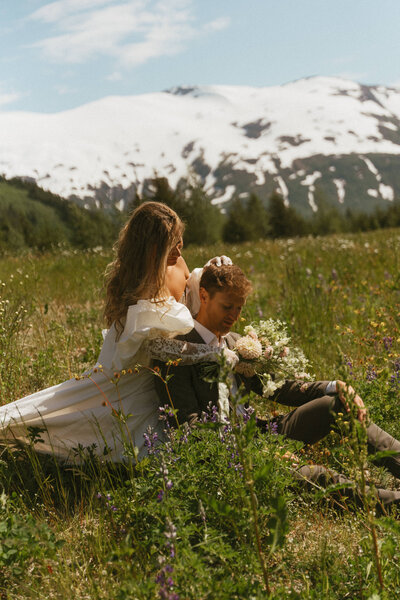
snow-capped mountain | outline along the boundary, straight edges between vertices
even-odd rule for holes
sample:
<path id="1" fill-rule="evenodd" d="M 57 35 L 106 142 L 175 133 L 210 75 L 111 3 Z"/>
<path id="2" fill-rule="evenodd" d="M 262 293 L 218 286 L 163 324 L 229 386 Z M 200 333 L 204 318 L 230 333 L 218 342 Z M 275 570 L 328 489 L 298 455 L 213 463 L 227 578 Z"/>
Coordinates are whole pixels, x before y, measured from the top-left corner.
<path id="1" fill-rule="evenodd" d="M 164 92 L 125 97 L 110 97 L 62 113 L 44 114 L 0 111 L 0 173 L 9 178 L 15 176 L 32 178 L 42 187 L 67 198 L 72 198 L 88 205 L 115 205 L 120 208 L 155 175 L 168 177 L 171 186 L 191 174 L 197 174 L 217 203 L 254 190 L 264 199 L 275 189 L 281 192 L 287 202 L 304 212 L 314 209 L 319 188 L 330 201 L 366 210 L 379 203 L 383 204 L 400 196 L 400 89 L 363 85 L 339 78 L 315 77 L 296 81 L 282 86 L 259 88 L 232 86 L 178 87 Z"/>

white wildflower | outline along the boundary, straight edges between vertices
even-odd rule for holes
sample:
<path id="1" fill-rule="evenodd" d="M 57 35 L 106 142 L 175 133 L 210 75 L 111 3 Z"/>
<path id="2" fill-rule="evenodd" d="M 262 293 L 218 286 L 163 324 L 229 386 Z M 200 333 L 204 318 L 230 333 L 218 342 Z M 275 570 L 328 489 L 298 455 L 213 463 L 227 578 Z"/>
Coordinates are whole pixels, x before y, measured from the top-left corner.
<path id="1" fill-rule="evenodd" d="M 251 337 L 252 339 L 257 340 L 258 338 L 257 334 L 253 326 L 249 325 L 250 326 L 246 326 L 244 330 L 245 335 Z"/>
<path id="2" fill-rule="evenodd" d="M 264 373 L 263 380 L 263 395 L 264 397 L 268 397 L 272 395 L 276 390 L 277 386 L 270 376 L 271 375 L 265 374 Z"/>

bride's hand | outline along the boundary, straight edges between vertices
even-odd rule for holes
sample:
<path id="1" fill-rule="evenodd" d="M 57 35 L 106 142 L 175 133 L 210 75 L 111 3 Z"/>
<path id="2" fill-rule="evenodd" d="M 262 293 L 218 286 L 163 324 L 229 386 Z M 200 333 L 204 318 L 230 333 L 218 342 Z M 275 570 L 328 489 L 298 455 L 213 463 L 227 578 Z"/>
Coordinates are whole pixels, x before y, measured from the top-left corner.
<path id="1" fill-rule="evenodd" d="M 204 267 L 208 267 L 212 264 L 218 267 L 223 266 L 221 265 L 228 266 L 229 266 L 233 264 L 231 259 L 224 255 L 220 255 L 222 256 L 218 256 L 214 257 L 208 261 L 207 262 L 204 266 Z"/>
<path id="2" fill-rule="evenodd" d="M 237 354 L 233 351 L 227 348 L 223 348 L 223 354 L 229 366 L 233 369 L 236 365 L 239 360 L 239 358 Z"/>

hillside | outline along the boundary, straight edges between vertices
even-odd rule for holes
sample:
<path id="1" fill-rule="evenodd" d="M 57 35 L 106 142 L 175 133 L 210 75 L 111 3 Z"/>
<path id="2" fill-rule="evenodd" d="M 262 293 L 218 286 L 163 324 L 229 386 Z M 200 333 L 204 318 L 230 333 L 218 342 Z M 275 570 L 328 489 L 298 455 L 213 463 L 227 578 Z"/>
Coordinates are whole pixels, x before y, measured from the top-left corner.
<path id="1" fill-rule="evenodd" d="M 231 86 L 208 86 L 178 87 L 164 92 L 122 97 L 109 97 L 62 113 L 42 114 L 0 111 L 0 172 L 7 177 L 28 177 L 46 189 L 83 205 L 124 208 L 139 191 L 141 195 L 154 175 L 168 178 L 173 187 L 189 174 L 199 178 L 216 203 L 222 203 L 253 191 L 265 200 L 275 189 L 282 194 L 286 201 L 307 216 L 316 210 L 318 192 L 335 206 L 368 212 L 377 206 L 384 207 L 400 194 L 400 102 L 398 89 L 379 86 L 365 86 L 344 79 L 317 77 L 296 81 L 282 86 L 258 88 Z"/>
<path id="2" fill-rule="evenodd" d="M 61 244 L 81 248 L 87 248 L 111 244 L 115 238 L 118 225 L 110 216 L 99 210 L 86 210 L 51 193 L 43 190 L 34 184 L 15 180 L 7 181 L 0 177 L 0 251 L 13 251 L 22 249 L 26 247 L 32 247 L 44 250 Z"/>
<path id="3" fill-rule="evenodd" d="M 323 464 L 333 471 L 386 488 L 400 489 L 400 482 L 365 458 L 365 438 L 350 416 L 351 431 L 344 438 L 336 432 L 311 448 L 275 435 L 272 429 L 255 434 L 254 419 L 232 429 L 211 421 L 181 431 L 156 449 L 149 434 L 149 456 L 135 466 L 130 459 L 114 467 L 94 458 L 91 447 L 77 449 L 77 457 L 87 456 L 87 462 L 74 466 L 34 453 L 31 448 L 2 447 L 0 465 L 0 595 L 5 599 L 146 600 L 161 598 L 193 600 L 362 600 L 393 600 L 400 597 L 400 551 L 399 506 L 390 517 L 378 517 L 371 497 L 363 493 L 357 507 L 341 486 L 332 486 L 327 494 L 316 484 L 307 489 L 293 478 L 292 452 L 302 464 Z M 273 318 L 287 321 L 293 344 L 303 347 L 317 379 L 342 378 L 351 383 L 368 405 L 371 420 L 400 439 L 400 304 L 399 287 L 400 229 L 365 234 L 284 240 L 184 249 L 189 268 L 204 264 L 211 256 L 226 253 L 248 274 L 254 287 L 237 327 L 239 331 L 254 320 Z M 0 315 L 0 403 L 7 403 L 89 371 L 96 361 L 102 341 L 102 275 L 112 252 L 95 252 L 54 252 L 26 257 L 6 257 L 1 260 L 2 297 Z M 260 417 L 283 412 L 285 407 L 259 399 L 250 399 Z M 256 521 L 271 591 L 268 595 L 257 552 Z M 124 433 L 132 415 L 115 411 L 116 425 Z M 126 434 L 126 457 L 135 455 L 135 440 Z M 32 428 L 32 440 L 40 438 L 42 430 Z M 121 377 L 137 377 L 128 370 Z M 252 511 L 250 490 L 255 494 Z M 378 567 L 384 590 L 379 583 Z"/>

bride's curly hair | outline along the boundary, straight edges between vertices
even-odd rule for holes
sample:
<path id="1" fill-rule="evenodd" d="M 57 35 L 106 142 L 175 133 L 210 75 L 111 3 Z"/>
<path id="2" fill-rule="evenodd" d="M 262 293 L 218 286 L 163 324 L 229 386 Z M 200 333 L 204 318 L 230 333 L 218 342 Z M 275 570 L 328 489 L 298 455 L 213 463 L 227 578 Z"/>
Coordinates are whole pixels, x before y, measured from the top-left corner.
<path id="1" fill-rule="evenodd" d="M 142 204 L 134 210 L 127 222 L 120 232 L 119 237 L 114 247 L 116 259 L 108 265 L 105 275 L 106 299 L 104 314 L 108 328 L 115 322 L 118 333 L 122 332 L 124 319 L 129 306 L 136 304 L 139 299 L 152 299 L 156 301 L 165 295 L 165 279 L 168 254 L 176 246 L 183 234 L 184 226 L 177 213 L 163 203 L 151 201 Z"/>

